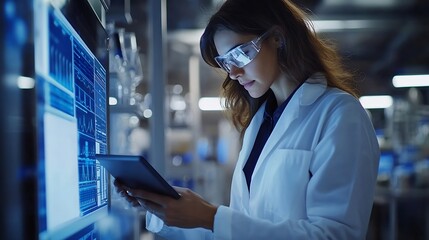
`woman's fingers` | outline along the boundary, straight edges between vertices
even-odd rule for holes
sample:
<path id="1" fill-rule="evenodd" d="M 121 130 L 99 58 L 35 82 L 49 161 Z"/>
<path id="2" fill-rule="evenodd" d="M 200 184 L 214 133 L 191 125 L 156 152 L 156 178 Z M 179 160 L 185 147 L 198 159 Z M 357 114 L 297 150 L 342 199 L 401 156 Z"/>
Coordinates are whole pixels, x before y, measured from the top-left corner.
<path id="1" fill-rule="evenodd" d="M 113 183 L 114 187 L 115 185 L 116 192 L 120 194 L 121 196 L 125 196 L 123 195 L 126 194 L 127 187 L 125 186 L 116 179 L 115 179 Z"/>
<path id="2" fill-rule="evenodd" d="M 139 189 L 133 189 L 126 186 L 120 183 L 119 181 L 115 180 L 114 185 L 118 193 L 127 201 L 134 207 L 142 207 L 153 214 L 162 219 L 166 218 L 165 217 L 166 206 L 169 206 L 170 201 L 177 201 L 172 198 L 151 192 L 145 190 Z M 177 189 L 182 192 L 185 191 L 182 187 Z"/>
<path id="3" fill-rule="evenodd" d="M 167 202 L 172 198 L 165 196 L 151 192 L 140 189 L 127 189 L 127 193 L 131 196 L 138 198 L 140 198 L 144 200 L 149 201 L 156 204 L 161 206 L 165 206 Z"/>
<path id="4" fill-rule="evenodd" d="M 140 198 L 136 198 L 139 204 L 146 210 L 157 216 L 162 219 L 164 216 L 164 208 L 161 206 L 155 203 Z"/>
<path id="5" fill-rule="evenodd" d="M 134 207 L 140 207 L 141 205 L 139 201 L 134 197 L 129 195 L 127 191 L 128 187 L 125 186 L 120 183 L 119 181 L 115 180 L 113 183 L 115 187 L 118 194 L 122 197 Z"/>
<path id="6" fill-rule="evenodd" d="M 170 226 L 175 226 L 189 228 L 200 226 L 204 222 L 209 228 L 213 226 L 210 222 L 214 217 L 217 208 L 206 201 L 196 193 L 186 188 L 174 187 L 182 197 L 177 200 L 170 197 L 139 189 L 132 189 L 125 187 L 124 197 L 131 202 L 136 202 L 145 209 L 158 217 L 164 221 L 164 223 Z"/>
<path id="7" fill-rule="evenodd" d="M 158 203 L 162 203 L 162 197 L 159 197 L 158 194 L 152 193 L 144 190 L 136 189 L 132 189 L 124 185 L 119 181 L 115 179 L 113 183 L 118 193 L 121 196 L 134 207 L 142 207 L 147 210 L 151 212 L 159 217 L 163 217 L 163 207 Z"/>

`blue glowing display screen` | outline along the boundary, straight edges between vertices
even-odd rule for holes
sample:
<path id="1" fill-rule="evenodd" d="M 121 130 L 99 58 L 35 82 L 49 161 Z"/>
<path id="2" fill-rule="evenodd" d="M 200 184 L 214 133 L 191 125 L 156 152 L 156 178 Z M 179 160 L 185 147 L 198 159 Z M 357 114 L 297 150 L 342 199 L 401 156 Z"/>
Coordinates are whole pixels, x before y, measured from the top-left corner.
<path id="1" fill-rule="evenodd" d="M 61 231 L 69 228 L 79 231 L 85 228 L 85 223 L 91 223 L 92 219 L 79 224 L 80 220 L 102 209 L 107 208 L 108 200 L 108 175 L 95 158 L 95 154 L 108 152 L 107 134 L 107 83 L 106 68 L 90 49 L 60 11 L 50 5 L 39 6 L 40 14 L 36 29 L 38 36 L 35 40 L 37 91 L 38 157 L 39 175 L 38 179 L 39 217 L 39 235 L 43 238 L 49 238 L 50 232 Z M 73 225 L 78 227 L 69 227 Z"/>

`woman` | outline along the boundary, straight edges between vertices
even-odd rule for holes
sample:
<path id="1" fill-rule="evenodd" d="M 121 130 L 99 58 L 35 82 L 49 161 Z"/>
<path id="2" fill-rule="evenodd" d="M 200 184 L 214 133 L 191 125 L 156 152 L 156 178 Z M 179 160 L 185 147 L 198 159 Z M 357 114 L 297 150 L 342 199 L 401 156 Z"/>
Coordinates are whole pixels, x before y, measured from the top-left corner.
<path id="1" fill-rule="evenodd" d="M 117 188 L 128 201 L 147 208 L 147 229 L 169 239 L 364 239 L 369 221 L 378 166 L 379 148 L 372 125 L 366 113 L 356 98 L 357 94 L 351 85 L 351 76 L 342 68 L 336 52 L 317 37 L 304 12 L 287 0 L 227 0 L 211 18 L 201 38 L 200 45 L 203 58 L 210 66 L 222 68 L 228 74 L 222 86 L 227 108 L 231 114 L 231 119 L 242 135 L 242 146 L 232 181 L 230 206 L 213 206 L 188 189 L 176 188 L 182 197 L 178 200 L 137 189 L 129 189 L 116 182 Z"/>

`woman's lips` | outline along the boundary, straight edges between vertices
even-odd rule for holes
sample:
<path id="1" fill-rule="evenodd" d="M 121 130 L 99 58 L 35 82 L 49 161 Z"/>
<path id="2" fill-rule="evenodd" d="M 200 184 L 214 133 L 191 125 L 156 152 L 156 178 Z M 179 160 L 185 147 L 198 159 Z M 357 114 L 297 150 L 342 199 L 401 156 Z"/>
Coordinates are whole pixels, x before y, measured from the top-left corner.
<path id="1" fill-rule="evenodd" d="M 242 84 L 242 86 L 246 89 L 250 88 L 254 83 L 256 81 L 252 80 L 254 81 L 250 81 Z"/>

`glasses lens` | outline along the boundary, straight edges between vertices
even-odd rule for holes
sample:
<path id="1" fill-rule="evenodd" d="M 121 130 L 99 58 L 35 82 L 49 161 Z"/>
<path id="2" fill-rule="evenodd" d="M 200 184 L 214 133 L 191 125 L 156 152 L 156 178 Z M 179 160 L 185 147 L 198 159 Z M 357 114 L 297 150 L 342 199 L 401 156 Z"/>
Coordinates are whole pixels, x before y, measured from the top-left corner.
<path id="1" fill-rule="evenodd" d="M 215 57 L 215 59 L 219 66 L 229 73 L 230 73 L 232 65 L 237 66 L 235 67 L 241 68 L 245 66 L 251 62 L 256 56 L 259 52 L 261 48 L 261 44 L 264 39 L 268 36 L 271 31 L 271 29 L 259 37 L 251 41 L 238 46 L 234 48 L 228 52 L 224 55 Z"/>
<path id="2" fill-rule="evenodd" d="M 258 52 L 258 49 L 256 49 L 252 42 L 251 42 L 238 46 L 231 50 L 226 54 L 222 56 L 215 57 L 215 59 L 219 66 L 228 72 L 230 72 L 232 65 L 241 68 L 250 63 L 256 56 Z"/>
<path id="3" fill-rule="evenodd" d="M 225 71 L 229 73 L 230 71 L 230 67 L 226 64 L 227 58 L 227 56 L 217 56 L 219 57 L 215 57 L 215 61 L 218 63 L 219 67 L 220 67 L 225 70 Z"/>
<path id="4" fill-rule="evenodd" d="M 235 63 L 237 67 L 243 67 L 252 61 L 256 56 L 258 52 L 258 50 L 252 42 L 248 43 L 247 43 L 236 48 L 233 54 L 233 58 Z"/>

